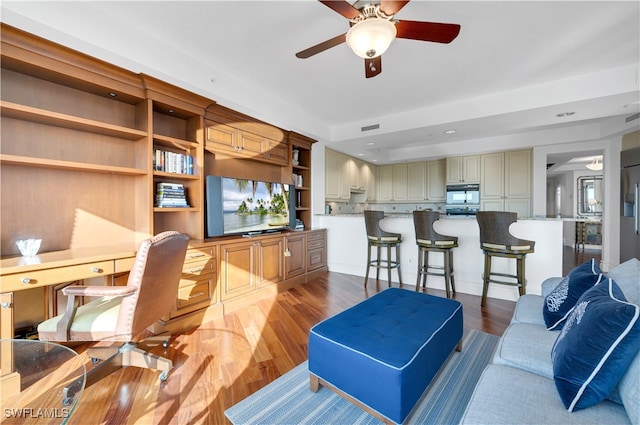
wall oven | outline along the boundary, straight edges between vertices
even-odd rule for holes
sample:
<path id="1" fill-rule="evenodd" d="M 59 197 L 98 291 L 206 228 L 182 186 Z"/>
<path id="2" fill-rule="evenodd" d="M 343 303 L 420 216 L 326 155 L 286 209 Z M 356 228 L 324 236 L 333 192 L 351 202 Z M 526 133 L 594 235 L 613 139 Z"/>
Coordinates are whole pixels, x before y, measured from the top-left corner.
<path id="1" fill-rule="evenodd" d="M 479 209 L 480 205 L 480 192 L 478 184 L 461 184 L 457 185 L 447 185 L 446 190 L 446 211 L 447 215 L 475 215 Z"/>

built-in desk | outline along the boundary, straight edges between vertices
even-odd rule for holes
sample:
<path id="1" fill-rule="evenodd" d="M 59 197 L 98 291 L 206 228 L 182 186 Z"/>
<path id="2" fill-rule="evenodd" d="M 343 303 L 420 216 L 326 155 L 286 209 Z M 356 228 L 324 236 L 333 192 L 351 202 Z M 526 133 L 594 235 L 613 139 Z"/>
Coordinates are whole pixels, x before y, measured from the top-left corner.
<path id="1" fill-rule="evenodd" d="M 33 257 L 23 257 L 19 256 L 0 259 L 0 339 L 12 338 L 14 330 L 13 311 L 14 306 L 13 297 L 13 292 L 40 287 L 47 287 L 66 282 L 99 277 L 108 277 L 112 275 L 129 271 L 135 258 L 136 250 L 136 245 L 74 249 L 43 253 Z"/>

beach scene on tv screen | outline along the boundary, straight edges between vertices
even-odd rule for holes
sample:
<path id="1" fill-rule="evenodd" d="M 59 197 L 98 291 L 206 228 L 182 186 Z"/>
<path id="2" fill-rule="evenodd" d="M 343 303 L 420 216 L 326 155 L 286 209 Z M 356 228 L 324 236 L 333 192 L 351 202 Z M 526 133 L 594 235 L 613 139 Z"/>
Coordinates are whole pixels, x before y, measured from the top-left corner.
<path id="1" fill-rule="evenodd" d="M 222 178 L 223 211 L 224 233 L 242 233 L 275 230 L 288 226 L 289 222 L 288 200 L 289 194 L 288 185 L 252 180 L 247 180 L 228 178 Z"/>

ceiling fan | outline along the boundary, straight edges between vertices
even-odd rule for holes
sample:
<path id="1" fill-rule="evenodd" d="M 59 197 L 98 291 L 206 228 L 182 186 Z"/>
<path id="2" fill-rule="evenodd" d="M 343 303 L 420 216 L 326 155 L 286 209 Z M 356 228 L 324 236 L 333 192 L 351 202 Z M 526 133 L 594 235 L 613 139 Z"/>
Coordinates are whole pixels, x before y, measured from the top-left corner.
<path id="1" fill-rule="evenodd" d="M 364 58 L 366 78 L 374 77 L 381 73 L 381 56 L 395 38 L 401 38 L 444 43 L 449 43 L 456 38 L 460 30 L 460 25 L 456 24 L 398 20 L 393 19 L 396 13 L 402 9 L 409 1 L 394 1 L 388 0 L 376 1 L 358 0 L 353 5 L 343 0 L 318 0 L 323 4 L 340 14 L 349 20 L 351 26 L 348 32 L 296 53 L 297 58 L 305 59 L 342 43 L 346 42 L 358 56 Z"/>

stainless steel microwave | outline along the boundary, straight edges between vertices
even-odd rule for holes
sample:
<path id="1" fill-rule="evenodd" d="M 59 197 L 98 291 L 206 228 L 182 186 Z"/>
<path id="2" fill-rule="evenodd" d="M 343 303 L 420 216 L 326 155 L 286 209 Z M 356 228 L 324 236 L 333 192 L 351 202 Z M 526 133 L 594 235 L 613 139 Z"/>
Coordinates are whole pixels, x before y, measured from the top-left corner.
<path id="1" fill-rule="evenodd" d="M 451 206 L 456 205 L 480 205 L 480 193 L 478 184 L 461 184 L 459 185 L 448 185 L 446 188 L 446 204 Z"/>

